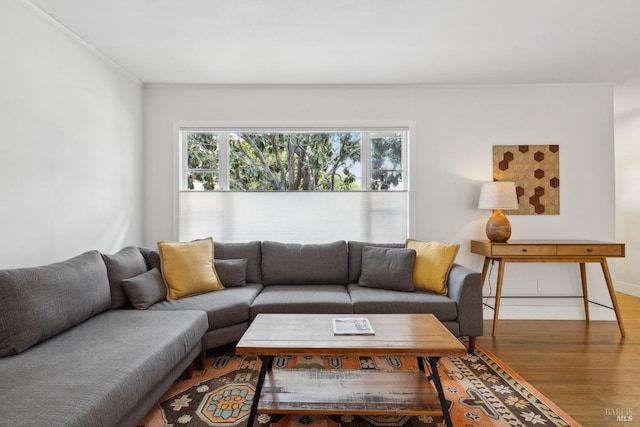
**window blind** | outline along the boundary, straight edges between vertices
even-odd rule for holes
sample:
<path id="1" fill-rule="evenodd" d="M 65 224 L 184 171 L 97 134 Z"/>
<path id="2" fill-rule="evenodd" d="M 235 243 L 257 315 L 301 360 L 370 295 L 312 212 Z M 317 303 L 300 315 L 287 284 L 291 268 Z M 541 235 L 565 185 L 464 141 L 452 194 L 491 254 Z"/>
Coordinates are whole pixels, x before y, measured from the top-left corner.
<path id="1" fill-rule="evenodd" d="M 271 240 L 294 243 L 318 243 L 339 240 L 350 240 L 380 242 L 404 242 L 408 235 L 408 191 L 380 192 L 190 192 L 179 192 L 179 239 L 184 242 L 209 236 L 218 241 L 239 242 L 254 240 Z"/>

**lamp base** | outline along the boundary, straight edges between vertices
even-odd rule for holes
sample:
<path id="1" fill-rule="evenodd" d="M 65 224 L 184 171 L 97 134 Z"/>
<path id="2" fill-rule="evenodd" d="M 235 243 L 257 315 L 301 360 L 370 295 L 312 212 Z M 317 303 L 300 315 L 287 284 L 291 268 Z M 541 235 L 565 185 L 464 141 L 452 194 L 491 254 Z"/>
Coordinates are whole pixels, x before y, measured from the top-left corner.
<path id="1" fill-rule="evenodd" d="M 511 235 L 511 227 L 510 223 L 507 218 L 500 209 L 494 209 L 492 216 L 488 220 L 486 226 L 486 234 L 490 241 L 495 242 L 507 242 Z"/>

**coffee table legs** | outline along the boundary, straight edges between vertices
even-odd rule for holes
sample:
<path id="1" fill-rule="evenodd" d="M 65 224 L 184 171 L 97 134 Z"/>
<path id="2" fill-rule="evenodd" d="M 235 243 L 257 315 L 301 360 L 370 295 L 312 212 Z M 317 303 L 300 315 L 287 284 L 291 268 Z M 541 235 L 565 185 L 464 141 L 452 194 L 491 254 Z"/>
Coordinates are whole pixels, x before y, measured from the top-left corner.
<path id="1" fill-rule="evenodd" d="M 432 380 L 437 392 L 446 426 L 453 427 L 449 412 L 449 401 L 446 400 L 440 379 L 437 366 L 440 357 L 426 357 L 426 360 L 429 362 L 431 374 L 427 374 L 422 356 L 417 358 L 420 370 Z M 264 382 L 267 372 L 272 369 L 273 361 L 273 356 L 259 356 L 262 363 L 253 399 L 247 427 L 253 427 Z"/>
<path id="2" fill-rule="evenodd" d="M 440 403 L 446 427 L 453 427 L 449 412 L 449 401 L 446 400 L 440 379 L 437 364 L 440 358 L 441 357 L 426 357 L 426 358 L 430 365 L 431 375 L 426 373 L 422 356 L 417 358 L 420 370 L 425 373 L 429 379 L 433 380 Z"/>
<path id="3" fill-rule="evenodd" d="M 249 417 L 247 427 L 253 427 L 253 426 L 257 412 L 258 404 L 265 378 L 267 372 L 271 370 L 273 362 L 273 356 L 260 356 L 261 364 L 261 368 L 256 386 Z"/>

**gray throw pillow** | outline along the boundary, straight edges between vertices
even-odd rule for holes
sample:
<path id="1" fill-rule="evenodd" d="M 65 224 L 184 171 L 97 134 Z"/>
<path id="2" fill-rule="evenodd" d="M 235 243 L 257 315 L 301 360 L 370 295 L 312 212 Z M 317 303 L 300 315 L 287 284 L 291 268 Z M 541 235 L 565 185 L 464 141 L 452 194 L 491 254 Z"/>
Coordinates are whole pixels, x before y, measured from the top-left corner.
<path id="1" fill-rule="evenodd" d="M 123 289 L 134 308 L 142 310 L 146 309 L 150 306 L 166 298 L 167 290 L 161 273 L 156 267 L 148 271 L 130 279 L 122 279 L 122 285 Z"/>
<path id="2" fill-rule="evenodd" d="M 362 269 L 362 249 L 367 246 L 391 248 L 406 248 L 405 242 L 399 243 L 377 243 L 357 241 L 348 241 L 348 268 L 349 272 L 348 281 L 350 283 L 358 283 Z"/>
<path id="3" fill-rule="evenodd" d="M 146 262 L 148 271 L 152 269 L 152 268 L 156 268 L 161 271 L 161 262 L 160 255 L 157 248 L 140 247 L 138 248 Z"/>
<path id="4" fill-rule="evenodd" d="M 214 259 L 247 259 L 247 266 L 246 279 L 247 283 L 262 283 L 262 278 L 261 266 L 262 260 L 262 254 L 261 241 L 239 242 L 231 243 L 214 241 Z"/>
<path id="5" fill-rule="evenodd" d="M 122 287 L 122 280 L 134 277 L 147 271 L 147 265 L 145 259 L 137 247 L 130 246 L 122 249 L 115 254 L 109 255 L 101 254 L 107 269 L 111 291 L 111 308 L 115 309 L 123 307 L 128 304 L 127 298 Z"/>
<path id="6" fill-rule="evenodd" d="M 248 259 L 214 259 L 214 267 L 218 276 L 224 287 L 238 287 L 246 285 L 247 267 Z"/>
<path id="7" fill-rule="evenodd" d="M 362 269 L 359 281 L 359 285 L 367 287 L 377 288 L 401 291 L 413 291 L 415 288 L 413 280 L 413 273 L 416 256 L 415 250 L 402 248 L 387 248 L 367 246 L 362 249 Z"/>

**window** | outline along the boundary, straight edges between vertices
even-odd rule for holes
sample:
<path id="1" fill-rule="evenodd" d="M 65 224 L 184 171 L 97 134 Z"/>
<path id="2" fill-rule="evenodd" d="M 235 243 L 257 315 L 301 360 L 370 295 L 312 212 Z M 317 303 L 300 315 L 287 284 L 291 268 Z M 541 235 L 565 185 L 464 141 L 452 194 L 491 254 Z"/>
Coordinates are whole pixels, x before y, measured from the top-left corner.
<path id="1" fill-rule="evenodd" d="M 299 242 L 315 242 L 335 240 L 402 241 L 408 236 L 408 199 L 407 148 L 409 132 L 407 128 L 361 129 L 275 129 L 196 127 L 182 127 L 177 130 L 180 149 L 180 176 L 178 216 L 178 239 L 186 240 L 210 236 L 219 241 L 273 240 Z"/>
<path id="2" fill-rule="evenodd" d="M 219 188 L 220 163 L 219 154 L 219 138 L 218 134 L 209 132 L 187 132 L 183 135 L 186 140 L 185 148 L 187 153 L 186 157 L 187 161 L 186 172 L 186 188 L 193 190 L 214 190 Z"/>
<path id="3" fill-rule="evenodd" d="M 351 131 L 336 132 L 270 131 L 265 132 L 245 131 L 227 132 L 195 129 L 181 131 L 183 154 L 186 164 L 183 168 L 182 190 L 189 191 L 357 191 L 362 190 L 385 191 L 404 190 L 404 178 L 403 155 L 406 136 L 406 130 L 379 132 Z"/>

